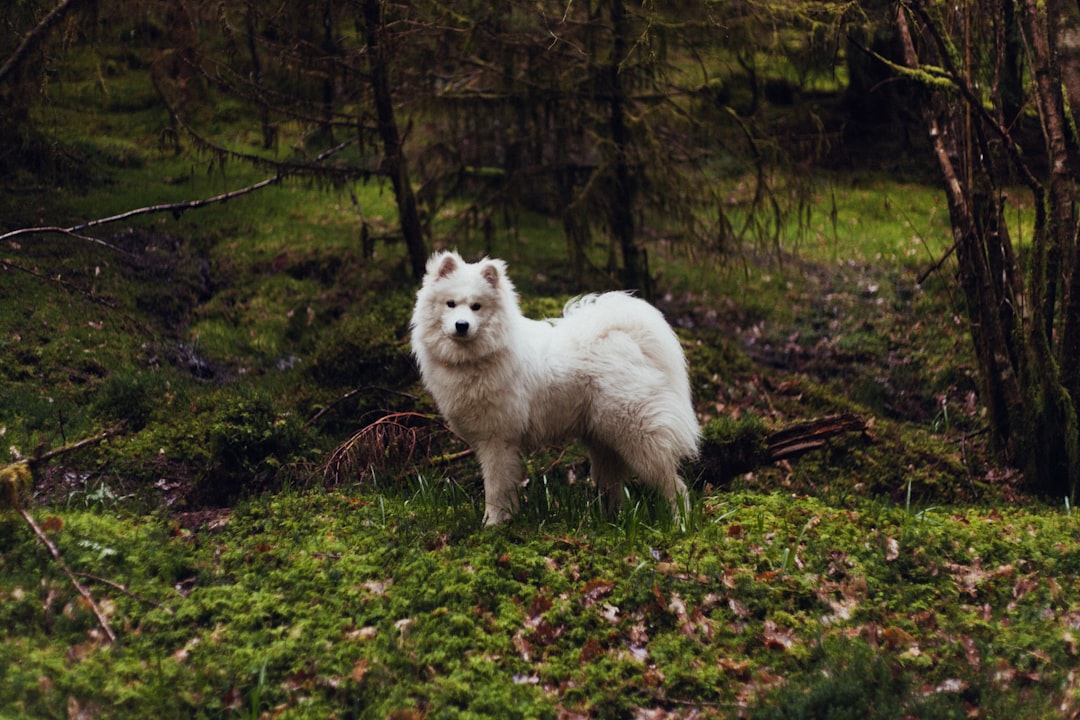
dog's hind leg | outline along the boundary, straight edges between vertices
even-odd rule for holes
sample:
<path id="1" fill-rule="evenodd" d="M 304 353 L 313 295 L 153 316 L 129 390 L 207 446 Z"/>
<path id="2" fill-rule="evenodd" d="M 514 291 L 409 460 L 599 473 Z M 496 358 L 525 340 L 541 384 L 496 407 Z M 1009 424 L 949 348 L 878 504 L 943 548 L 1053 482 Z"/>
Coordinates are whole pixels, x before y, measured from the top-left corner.
<path id="1" fill-rule="evenodd" d="M 689 513 L 689 494 L 685 484 L 673 469 L 657 482 L 652 482 L 647 478 L 643 478 L 644 481 L 655 487 L 663 494 L 670 504 L 673 518 L 685 520 Z"/>
<path id="2" fill-rule="evenodd" d="M 637 477 L 638 481 L 662 494 L 670 505 L 674 518 L 685 518 L 689 510 L 689 496 L 687 488 L 677 472 L 680 459 L 670 451 L 668 444 L 659 442 L 651 435 L 645 434 L 634 438 L 626 437 L 620 444 L 619 452 L 630 472 Z"/>
<path id="3" fill-rule="evenodd" d="M 476 452 L 481 465 L 484 482 L 485 503 L 484 524 L 495 525 L 509 520 L 518 509 L 518 494 L 521 483 L 521 468 L 518 448 L 504 441 L 494 440 L 476 444 Z"/>
<path id="4" fill-rule="evenodd" d="M 622 504 L 624 483 L 628 475 L 628 468 L 620 455 L 609 447 L 601 443 L 594 442 L 588 444 L 590 459 L 592 479 L 597 488 L 604 512 L 609 517 L 614 517 L 618 512 Z"/>

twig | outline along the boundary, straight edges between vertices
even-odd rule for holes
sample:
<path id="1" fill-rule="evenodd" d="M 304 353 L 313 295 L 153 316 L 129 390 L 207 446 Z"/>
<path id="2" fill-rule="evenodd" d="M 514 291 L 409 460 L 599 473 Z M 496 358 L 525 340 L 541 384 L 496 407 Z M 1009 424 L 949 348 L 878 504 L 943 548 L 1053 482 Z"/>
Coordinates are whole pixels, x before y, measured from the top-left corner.
<path id="1" fill-rule="evenodd" d="M 92 220 L 69 227 L 51 226 L 43 226 L 17 229 L 0 235 L 0 241 L 29 234 L 53 233 L 66 235 L 103 245 L 115 250 L 119 249 L 101 240 L 80 234 L 82 231 L 148 214 L 171 213 L 178 217 L 183 212 L 234 199 L 282 182 L 289 174 L 297 170 L 287 164 L 276 164 L 278 171 L 272 176 L 251 185 L 207 198 L 171 203 L 164 203 L 137 208 L 114 215 Z M 315 166 L 356 142 L 357 138 L 351 138 L 321 153 L 315 157 Z M 254 162 L 260 159 L 253 156 L 242 156 L 250 161 Z"/>
<path id="2" fill-rule="evenodd" d="M 171 615 L 174 613 L 172 609 L 156 601 L 141 596 L 131 591 L 122 584 L 90 573 L 80 572 L 75 575 L 109 586 L 130 597 L 136 600 L 153 606 L 166 612 Z"/>
<path id="3" fill-rule="evenodd" d="M 31 463 L 35 465 L 61 455 L 81 449 L 88 446 L 100 443 L 109 438 L 120 434 L 123 429 L 123 425 L 119 425 L 107 429 L 96 435 L 35 455 L 31 459 Z"/>
<path id="4" fill-rule="evenodd" d="M 305 422 L 305 427 L 313 424 L 317 421 L 325 414 L 333 409 L 343 402 L 353 397 L 357 394 L 365 391 L 372 390 L 379 391 L 388 394 L 392 394 L 415 400 L 415 395 L 400 391 L 376 385 L 363 385 L 348 391 L 331 402 L 325 407 L 321 409 Z"/>
<path id="5" fill-rule="evenodd" d="M 58 456 L 96 444 L 122 432 L 122 426 L 117 426 L 103 431 L 97 435 L 47 451 L 38 448 L 27 458 L 21 458 L 12 463 L 0 467 L 0 508 L 20 506 L 22 496 L 28 491 L 41 464 Z"/>
<path id="6" fill-rule="evenodd" d="M 934 273 L 941 268 L 948 259 L 956 250 L 960 241 L 955 241 L 938 260 L 920 274 L 916 282 L 918 285 L 922 285 L 930 275 Z"/>
<path id="7" fill-rule="evenodd" d="M 92 595 L 86 587 L 82 585 L 64 561 L 57 547 L 26 510 L 19 506 L 18 510 L 34 532 L 47 548 L 55 561 L 67 576 L 72 584 L 79 593 L 88 603 L 97 619 L 100 626 L 110 644 L 116 643 L 117 638 L 109 624 L 107 619 L 94 600 Z"/>

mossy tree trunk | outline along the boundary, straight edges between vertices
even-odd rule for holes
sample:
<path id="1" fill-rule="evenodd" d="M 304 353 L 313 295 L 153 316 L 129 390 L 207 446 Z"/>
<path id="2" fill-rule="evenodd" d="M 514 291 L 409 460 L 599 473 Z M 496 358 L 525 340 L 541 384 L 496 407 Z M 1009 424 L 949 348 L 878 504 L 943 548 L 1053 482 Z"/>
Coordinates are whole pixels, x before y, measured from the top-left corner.
<path id="1" fill-rule="evenodd" d="M 896 21 L 904 46 L 905 74 L 929 90 L 923 113 L 945 186 L 953 229 L 958 281 L 964 294 L 994 442 L 1005 459 L 1023 469 L 1030 489 L 1074 501 L 1080 482 L 1080 425 L 1077 420 L 1077 401 L 1080 397 L 1080 280 L 1076 215 L 1077 167 L 1067 151 L 1070 131 L 1062 89 L 1062 74 L 1051 28 L 1058 27 L 1052 4 L 1024 0 L 1016 7 L 1008 0 L 982 0 L 973 4 L 961 23 L 946 26 L 932 4 L 905 0 L 897 6 Z M 1016 33 L 1022 33 L 1028 65 L 1027 105 L 1037 108 L 1046 170 L 1036 170 L 1022 154 L 1013 133 L 1023 128 L 1025 117 L 1016 115 L 1015 83 L 1009 80 Z M 1019 176 L 1028 187 L 1034 204 L 1034 225 L 1026 273 L 1017 259 L 1005 214 L 1006 188 Z M 984 104 L 980 88 L 991 88 L 991 106 Z"/>

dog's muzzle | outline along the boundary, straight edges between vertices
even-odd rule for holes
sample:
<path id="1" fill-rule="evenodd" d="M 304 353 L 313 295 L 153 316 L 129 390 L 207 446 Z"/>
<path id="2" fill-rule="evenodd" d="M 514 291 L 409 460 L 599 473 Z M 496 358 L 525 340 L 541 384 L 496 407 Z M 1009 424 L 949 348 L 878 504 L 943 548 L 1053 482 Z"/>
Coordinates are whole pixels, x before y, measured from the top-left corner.
<path id="1" fill-rule="evenodd" d="M 467 337 L 470 326 L 469 322 L 462 320 L 458 320 L 455 324 L 455 332 L 458 337 Z"/>

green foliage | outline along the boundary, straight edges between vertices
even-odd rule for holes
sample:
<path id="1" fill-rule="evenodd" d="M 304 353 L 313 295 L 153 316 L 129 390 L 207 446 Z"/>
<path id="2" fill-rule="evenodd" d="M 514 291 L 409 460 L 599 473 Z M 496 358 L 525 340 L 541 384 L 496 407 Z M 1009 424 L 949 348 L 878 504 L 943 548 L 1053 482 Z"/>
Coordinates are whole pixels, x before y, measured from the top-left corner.
<path id="1" fill-rule="evenodd" d="M 160 405 L 162 396 L 167 392 L 166 382 L 161 374 L 147 371 L 138 371 L 134 372 L 122 370 L 108 375 L 94 399 L 92 412 L 103 420 L 123 423 L 128 431 L 135 432 L 143 428 Z"/>
<path id="2" fill-rule="evenodd" d="M 1024 720 L 1080 700 L 1068 677 L 1077 648 L 1072 626 L 1079 597 L 1073 583 L 1058 582 L 1080 567 L 1076 548 L 1060 541 L 1075 532 L 1075 518 L 1041 508 L 994 511 L 937 508 L 933 520 L 910 531 L 910 509 L 856 499 L 838 507 L 818 500 L 743 492 L 705 498 L 694 531 L 638 525 L 634 533 L 619 532 L 621 523 L 563 512 L 548 517 L 542 529 L 529 518 L 495 529 L 480 528 L 481 505 L 450 481 L 418 481 L 417 486 L 362 493 L 287 492 L 250 499 L 199 528 L 186 529 L 169 520 L 71 508 L 42 519 L 72 569 L 111 583 L 88 582 L 121 638 L 116 647 L 102 647 L 93 618 L 23 525 L 0 519 L 0 671 L 0 715 L 41 716 L 75 705 L 96 708 L 100 717 L 210 717 L 277 710 L 295 718 L 337 714 L 380 718 L 415 707 L 430 716 L 557 717 L 561 712 L 619 717 L 676 705 L 709 717 L 783 718 L 838 717 L 961 717 L 974 707 Z"/>
<path id="3" fill-rule="evenodd" d="M 775 244 L 741 248 L 743 264 L 716 265 L 713 249 L 650 241 L 650 261 L 668 294 L 660 303 L 684 340 L 705 438 L 700 478 L 735 491 L 695 495 L 689 519 L 677 524 L 652 494 L 631 486 L 616 517 L 604 516 L 579 455 L 530 454 L 522 513 L 506 527 L 485 529 L 475 464 L 450 464 L 444 476 L 394 474 L 324 492 L 289 489 L 318 485 L 317 460 L 353 429 L 363 409 L 423 406 L 405 341 L 412 296 L 401 275 L 390 194 L 377 183 L 319 189 L 292 180 L 260 194 L 178 217 L 154 217 L 102 236 L 120 251 L 72 238 L 38 237 L 5 246 L 0 264 L 0 452 L 8 461 L 121 420 L 128 434 L 49 466 L 31 489 L 28 464 L 5 465 L 3 490 L 31 506 L 73 570 L 89 586 L 121 639 L 107 648 L 87 607 L 17 515 L 0 507 L 0 717 L 194 717 L 643 717 L 669 715 L 732 717 L 1042 717 L 1075 710 L 1080 700 L 1075 678 L 1079 559 L 1075 516 L 1018 502 L 969 506 L 973 491 L 1003 493 L 987 480 L 967 342 L 945 280 L 914 283 L 915 272 L 952 243 L 938 190 L 862 173 L 801 178 L 796 213 L 775 217 Z M 6 223 L 89 218 L 144 205 L 207 196 L 263 179 L 262 170 L 161 146 L 172 130 L 135 56 L 98 58 L 90 52 L 51 89 L 51 105 L 39 110 L 56 135 L 28 144 L 2 203 Z M 508 260 L 529 317 L 558 316 L 565 296 L 612 284 L 605 246 L 587 248 L 588 281 L 564 267 L 565 244 L 558 221 L 517 208 L 477 238 L 476 207 L 432 200 L 432 234 L 473 254 L 489 251 Z M 876 416 L 871 438 L 835 444 L 782 468 L 764 468 L 734 483 L 730 477 L 760 459 L 769 427 L 838 410 Z M 238 149 L 299 157 L 326 141 L 281 124 L 281 150 L 264 150 L 239 104 L 203 97 L 197 112 Z M 719 158 L 709 173 L 733 224 L 749 222 L 745 167 Z M 755 88 L 739 74 L 721 81 L 725 103 L 752 104 Z M 648 212 L 641 230 L 662 235 L 680 223 Z M 788 79 L 797 69 L 777 62 L 766 69 L 771 79 Z"/>
<path id="4" fill-rule="evenodd" d="M 903 701 L 909 690 L 900 678 L 894 677 L 888 662 L 862 640 L 843 641 L 829 637 L 816 651 L 810 666 L 814 670 L 798 682 L 785 684 L 782 689 L 771 694 L 748 716 L 754 720 L 806 720 L 827 718 L 831 720 L 882 720 L 907 717 Z"/>
<path id="5" fill-rule="evenodd" d="M 235 498 L 246 484 L 253 482 L 257 485 L 271 479 L 287 464 L 297 460 L 310 450 L 311 438 L 307 435 L 302 422 L 292 413 L 281 407 L 277 399 L 267 393 L 256 391 L 249 394 L 228 398 L 209 421 L 207 436 L 212 465 L 210 474 L 204 482 L 211 501 L 221 501 Z"/>
<path id="6" fill-rule="evenodd" d="M 361 304 L 329 332 L 320 338 L 309 365 L 310 372 L 320 383 L 333 387 L 357 387 L 377 377 L 380 384 L 393 386 L 415 376 L 414 364 L 407 344 L 400 341 L 407 335 L 413 300 L 411 296 L 403 293 L 393 293 L 371 302 L 370 308 Z"/>

